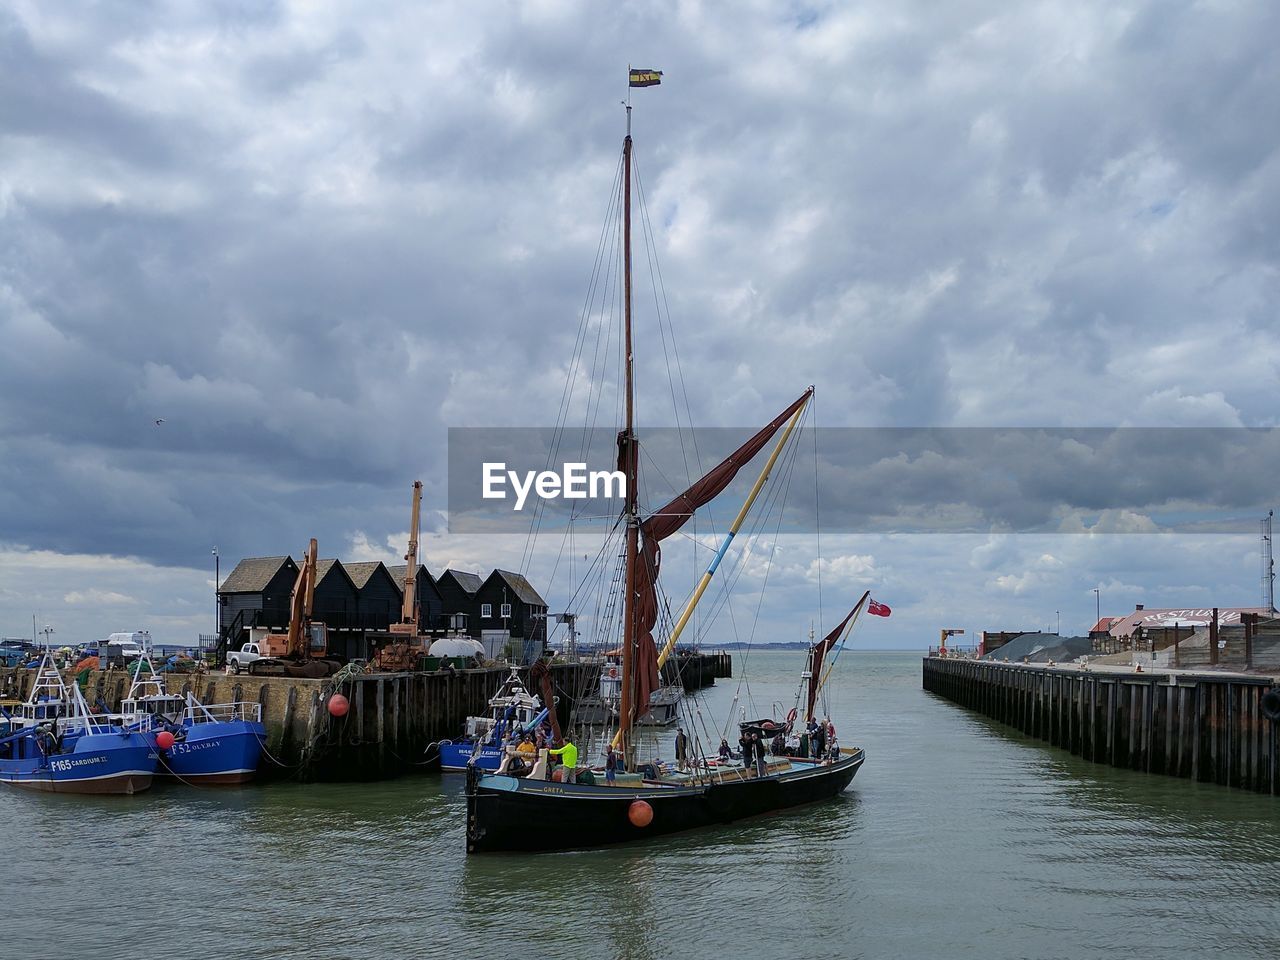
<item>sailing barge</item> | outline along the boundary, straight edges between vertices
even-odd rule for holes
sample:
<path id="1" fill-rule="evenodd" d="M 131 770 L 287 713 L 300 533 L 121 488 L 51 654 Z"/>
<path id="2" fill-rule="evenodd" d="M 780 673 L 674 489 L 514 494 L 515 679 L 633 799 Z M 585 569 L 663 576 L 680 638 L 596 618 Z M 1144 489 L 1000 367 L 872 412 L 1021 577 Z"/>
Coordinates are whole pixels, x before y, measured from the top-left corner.
<path id="1" fill-rule="evenodd" d="M 861 748 L 841 750 L 837 755 L 814 759 L 776 758 L 767 764 L 713 767 L 706 761 L 695 761 L 692 772 L 670 772 L 638 761 L 633 732 L 660 684 L 660 671 L 813 395 L 812 387 L 724 461 L 665 506 L 642 519 L 637 504 L 639 451 L 634 426 L 631 221 L 632 167 L 631 107 L 629 101 L 622 162 L 624 294 L 625 424 L 618 436 L 618 467 L 627 477 L 625 504 L 622 513 L 626 536 L 618 727 L 612 743 L 630 774 L 616 783 L 554 782 L 545 778 L 545 754 L 527 777 L 483 773 L 474 763 L 467 769 L 467 852 L 562 850 L 611 844 L 719 824 L 833 798 L 848 786 L 866 758 Z M 720 494 L 781 429 L 782 435 L 718 551 L 659 654 L 652 635 L 660 613 L 657 587 L 662 541 L 679 531 L 698 509 Z M 814 660 L 830 649 L 857 611 L 857 607 L 835 632 L 809 651 L 809 720 L 819 679 Z M 631 87 L 658 84 L 656 71 L 631 71 Z"/>
<path id="2" fill-rule="evenodd" d="M 542 851 L 594 847 L 726 823 L 795 806 L 831 799 L 847 788 L 863 762 L 865 752 L 856 748 L 842 752 L 841 760 L 831 763 L 795 760 L 773 761 L 762 778 L 740 769 L 703 782 L 689 781 L 683 784 L 647 779 L 641 786 L 565 784 L 542 780 L 481 774 L 474 766 L 467 773 L 468 810 L 467 849 L 469 853 L 500 851 Z"/>

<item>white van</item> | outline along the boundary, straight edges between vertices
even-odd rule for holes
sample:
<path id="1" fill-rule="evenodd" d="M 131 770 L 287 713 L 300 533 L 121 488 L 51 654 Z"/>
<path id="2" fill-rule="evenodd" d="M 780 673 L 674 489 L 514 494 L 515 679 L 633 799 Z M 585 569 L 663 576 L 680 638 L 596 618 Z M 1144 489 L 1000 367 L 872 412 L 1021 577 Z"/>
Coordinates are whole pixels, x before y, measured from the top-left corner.
<path id="1" fill-rule="evenodd" d="M 111 661 L 134 659 L 141 656 L 150 644 L 150 637 L 147 631 L 138 631 L 129 633 L 120 632 L 111 634 L 105 643 L 107 659 Z"/>

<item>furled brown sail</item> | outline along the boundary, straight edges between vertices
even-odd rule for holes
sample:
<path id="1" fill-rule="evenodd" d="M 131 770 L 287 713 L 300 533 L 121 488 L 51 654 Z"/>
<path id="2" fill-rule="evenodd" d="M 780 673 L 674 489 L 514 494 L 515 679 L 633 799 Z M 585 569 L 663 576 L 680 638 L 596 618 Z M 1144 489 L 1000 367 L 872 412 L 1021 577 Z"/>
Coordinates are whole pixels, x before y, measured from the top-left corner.
<path id="1" fill-rule="evenodd" d="M 636 645 L 634 661 L 635 677 L 635 717 L 643 716 L 648 707 L 650 696 L 659 686 L 658 656 L 652 633 L 658 614 L 656 585 L 661 561 L 660 542 L 680 529 L 693 515 L 696 510 L 712 500 L 730 484 L 741 468 L 753 459 L 777 432 L 806 401 L 812 391 L 811 387 L 765 427 L 689 488 L 640 524 L 640 542 L 636 559 L 634 608 Z M 633 441 L 619 434 L 619 469 L 625 471 L 635 466 L 636 449 Z"/>

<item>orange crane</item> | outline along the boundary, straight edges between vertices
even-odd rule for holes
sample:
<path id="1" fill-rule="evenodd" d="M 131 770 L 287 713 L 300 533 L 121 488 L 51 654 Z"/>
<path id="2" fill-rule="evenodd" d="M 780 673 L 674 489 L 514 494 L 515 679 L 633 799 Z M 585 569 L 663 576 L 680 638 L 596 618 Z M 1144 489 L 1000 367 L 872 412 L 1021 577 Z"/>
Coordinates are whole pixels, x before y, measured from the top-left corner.
<path id="1" fill-rule="evenodd" d="M 376 662 L 379 669 L 389 671 L 406 671 L 415 668 L 419 656 L 426 653 L 427 646 L 421 632 L 416 605 L 416 582 L 420 533 L 420 510 L 422 481 L 415 481 L 413 487 L 408 548 L 404 558 L 407 564 L 403 588 L 403 599 L 401 621 L 389 626 L 389 632 L 397 639 L 378 650 Z"/>
<path id="2" fill-rule="evenodd" d="M 342 666 L 337 661 L 324 658 L 327 651 L 327 625 L 312 620 L 318 549 L 317 540 L 312 537 L 291 593 L 289 628 L 286 634 L 269 634 L 258 644 L 263 657 L 250 663 L 248 669 L 251 674 L 318 678 L 330 676 Z"/>

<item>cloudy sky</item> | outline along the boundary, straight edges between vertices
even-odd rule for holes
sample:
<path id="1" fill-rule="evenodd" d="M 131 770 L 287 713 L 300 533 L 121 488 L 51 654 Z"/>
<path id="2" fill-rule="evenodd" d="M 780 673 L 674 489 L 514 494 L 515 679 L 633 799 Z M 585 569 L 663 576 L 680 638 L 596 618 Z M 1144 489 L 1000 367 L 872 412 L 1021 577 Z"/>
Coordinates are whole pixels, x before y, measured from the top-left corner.
<path id="1" fill-rule="evenodd" d="M 664 69 L 663 86 L 635 93 L 637 149 L 693 423 L 712 428 L 763 424 L 810 383 L 818 385 L 817 424 L 828 427 L 1276 427 L 1280 240 L 1280 7 L 1247 2 L 700 3 L 45 3 L 16 0 L 0 12 L 0 635 L 29 635 L 33 615 L 71 641 L 139 627 L 175 643 L 213 626 L 213 546 L 224 558 L 295 552 L 316 535 L 324 556 L 394 559 L 403 551 L 411 480 L 425 481 L 430 568 L 521 567 L 524 538 L 444 533 L 448 427 L 554 425 L 619 153 L 627 63 Z M 1135 497 L 1111 476 L 1115 501 L 1062 493 L 1076 460 L 1040 470 L 1009 495 L 1049 501 L 1078 533 L 845 534 L 780 540 L 756 639 L 794 639 L 820 611 L 824 623 L 867 587 L 896 613 L 863 632 L 864 645 L 921 647 L 942 627 L 1037 628 L 1088 629 L 1100 586 L 1105 614 L 1147 605 L 1257 605 L 1260 591 L 1256 518 L 1271 505 L 1265 475 L 1249 457 L 1222 465 L 1239 482 L 1228 497 L 1188 482 Z M 641 424 L 672 422 L 664 360 L 640 311 Z M 709 642 L 749 635 L 767 542 L 742 563 L 735 614 L 705 625 Z M 1159 507 L 1223 513 L 1244 533 L 1138 535 Z M 554 609 L 567 602 L 568 584 L 548 582 L 559 548 L 554 542 L 527 562 Z M 699 560 L 672 548 L 668 588 L 679 598 Z M 1149 453 L 1171 477 L 1179 472 L 1176 450 Z M 944 461 L 924 473 L 942 491 L 954 475 Z M 902 482 L 887 453 L 884 484 Z"/>

